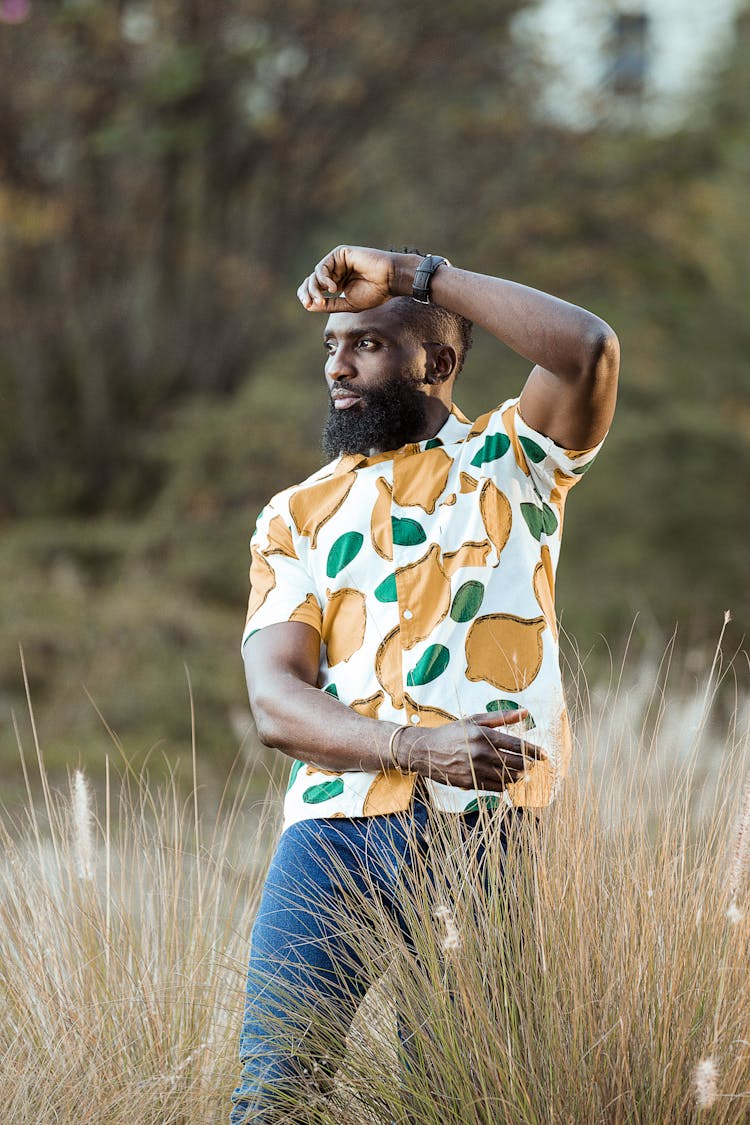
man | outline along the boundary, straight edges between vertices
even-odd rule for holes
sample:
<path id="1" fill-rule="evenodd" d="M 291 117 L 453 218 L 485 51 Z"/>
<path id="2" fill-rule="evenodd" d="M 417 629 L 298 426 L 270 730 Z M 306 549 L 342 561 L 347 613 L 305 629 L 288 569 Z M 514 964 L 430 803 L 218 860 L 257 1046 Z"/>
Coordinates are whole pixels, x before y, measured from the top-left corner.
<path id="1" fill-rule="evenodd" d="M 269 1121 L 292 1108 L 305 1072 L 317 1064 L 305 1049 L 306 1030 L 295 1025 L 290 996 L 304 998 L 308 1011 L 339 1011 L 343 1031 L 368 983 L 356 968 L 356 951 L 313 904 L 335 898 L 341 881 L 331 870 L 340 863 L 355 884 L 397 915 L 395 879 L 414 849 L 425 848 L 426 811 L 459 817 L 467 833 L 477 831 L 479 808 L 540 808 L 548 804 L 569 760 L 570 740 L 559 669 L 553 585 L 567 492 L 590 465 L 613 417 L 619 361 L 617 338 L 607 324 L 587 311 L 520 284 L 459 269 L 437 256 L 340 246 L 321 260 L 297 292 L 306 311 L 328 314 L 324 334 L 326 384 L 331 399 L 323 450 L 334 460 L 301 484 L 279 493 L 261 513 L 252 543 L 251 596 L 243 650 L 251 703 L 261 741 L 293 757 L 282 838 L 271 866 L 252 936 L 248 996 L 241 1045 L 244 1068 L 231 1121 Z M 521 394 L 470 423 L 453 404 L 453 388 L 470 343 L 473 321 L 534 364 Z"/>

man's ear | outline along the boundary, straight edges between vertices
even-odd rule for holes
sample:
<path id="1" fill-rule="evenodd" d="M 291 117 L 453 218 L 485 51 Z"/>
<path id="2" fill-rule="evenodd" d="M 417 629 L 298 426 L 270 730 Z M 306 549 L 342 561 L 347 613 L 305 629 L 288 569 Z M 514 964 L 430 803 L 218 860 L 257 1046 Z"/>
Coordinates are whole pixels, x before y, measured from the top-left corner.
<path id="1" fill-rule="evenodd" d="M 450 345 L 428 343 L 424 345 L 426 354 L 425 382 L 431 384 L 440 384 L 446 382 L 456 372 L 457 358 L 455 349 Z"/>

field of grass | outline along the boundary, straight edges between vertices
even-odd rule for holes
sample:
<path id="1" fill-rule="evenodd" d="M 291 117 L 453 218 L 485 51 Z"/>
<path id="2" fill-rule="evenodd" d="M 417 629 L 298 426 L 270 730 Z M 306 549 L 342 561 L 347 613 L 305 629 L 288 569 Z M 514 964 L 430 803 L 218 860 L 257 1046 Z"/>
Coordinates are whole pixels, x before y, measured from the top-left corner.
<path id="1" fill-rule="evenodd" d="M 358 950 L 377 981 L 357 1018 L 330 1098 L 307 1091 L 295 1120 L 325 1125 L 391 1122 L 407 1105 L 413 1121 L 428 1123 L 621 1123 L 746 1122 L 750 1117 L 750 992 L 746 874 L 750 852 L 748 704 L 739 688 L 727 691 L 734 669 L 669 669 L 669 654 L 589 691 L 581 675 L 575 708 L 576 766 L 556 805 L 510 849 L 504 878 L 483 886 L 473 856 L 458 855 L 448 826 L 436 883 L 418 871 L 406 897 L 419 940 L 419 958 L 411 957 L 381 915 L 352 894 L 348 909 L 367 918 Z M 273 795 L 262 809 L 242 795 L 258 791 L 249 779 L 233 779 L 225 801 L 203 798 L 199 768 L 188 799 L 176 783 L 154 783 L 128 770 L 112 744 L 105 788 L 94 795 L 83 772 L 71 770 L 69 791 L 50 790 L 42 748 L 22 738 L 27 802 L 3 815 L 0 873 L 0 1098 L 3 1121 L 111 1125 L 208 1125 L 226 1120 L 237 1073 L 236 1051 L 249 931 L 274 831 L 278 801 Z M 417 1066 L 403 1073 L 396 1061 L 394 996 L 413 1030 Z M 488 824 L 490 871 L 501 862 L 496 835 Z"/>

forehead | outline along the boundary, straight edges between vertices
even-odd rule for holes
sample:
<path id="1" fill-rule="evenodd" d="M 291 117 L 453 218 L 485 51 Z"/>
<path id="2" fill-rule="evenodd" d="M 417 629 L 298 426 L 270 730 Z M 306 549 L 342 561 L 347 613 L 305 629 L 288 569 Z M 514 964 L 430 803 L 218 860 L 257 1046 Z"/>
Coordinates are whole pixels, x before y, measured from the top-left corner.
<path id="1" fill-rule="evenodd" d="M 376 331 L 395 339 L 400 339 L 407 329 L 396 300 L 390 300 L 374 308 L 355 313 L 344 312 L 331 314 L 326 324 L 325 335 L 339 337 L 359 335 L 366 331 Z"/>

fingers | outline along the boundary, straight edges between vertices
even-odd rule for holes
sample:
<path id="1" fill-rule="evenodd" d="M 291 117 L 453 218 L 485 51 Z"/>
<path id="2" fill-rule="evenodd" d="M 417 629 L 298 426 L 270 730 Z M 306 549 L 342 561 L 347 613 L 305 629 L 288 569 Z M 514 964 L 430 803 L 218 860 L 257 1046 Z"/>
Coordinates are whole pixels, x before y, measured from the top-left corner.
<path id="1" fill-rule="evenodd" d="M 473 788 L 501 792 L 510 784 L 516 782 L 526 774 L 529 764 L 522 754 L 506 751 L 497 751 L 491 762 L 485 761 L 479 770 L 475 761 L 471 778 L 468 784 Z"/>
<path id="2" fill-rule="evenodd" d="M 328 258 L 324 258 L 315 268 L 314 275 L 321 289 L 326 291 L 325 295 L 335 294 L 339 292 L 339 285 L 337 281 L 333 270 Z"/>
<path id="3" fill-rule="evenodd" d="M 527 718 L 529 714 L 527 709 L 522 708 L 515 711 L 500 712 L 485 712 L 474 715 L 470 717 L 473 722 L 480 726 L 493 728 L 495 727 L 512 725 L 521 722 Z"/>
<path id="4" fill-rule="evenodd" d="M 353 310 L 343 294 L 347 270 L 345 258 L 339 247 L 318 262 L 313 272 L 302 282 L 297 291 L 298 298 L 304 307 L 309 311 L 336 312 Z"/>
<path id="5" fill-rule="evenodd" d="M 532 742 L 528 742 L 515 736 L 503 735 L 502 728 L 519 723 L 526 719 L 529 713 L 527 709 L 521 708 L 517 711 L 492 713 L 481 713 L 471 716 L 471 720 L 485 731 L 493 731 L 492 736 L 485 735 L 496 749 L 506 748 L 511 750 L 522 746 L 522 752 L 526 759 L 541 761 L 548 759 L 544 750 Z"/>
<path id="6" fill-rule="evenodd" d="M 516 736 L 504 733 L 501 729 L 488 728 L 485 736 L 496 751 L 520 754 L 527 761 L 542 761 L 547 760 L 547 754 L 542 748 L 532 742 L 528 742 Z"/>
<path id="7" fill-rule="evenodd" d="M 312 274 L 298 287 L 297 296 L 300 302 L 308 311 L 329 313 L 354 311 L 346 297 L 342 295 L 334 297 L 326 294 L 321 288 L 321 284 L 316 274 Z M 334 283 L 334 293 L 336 288 Z"/>

